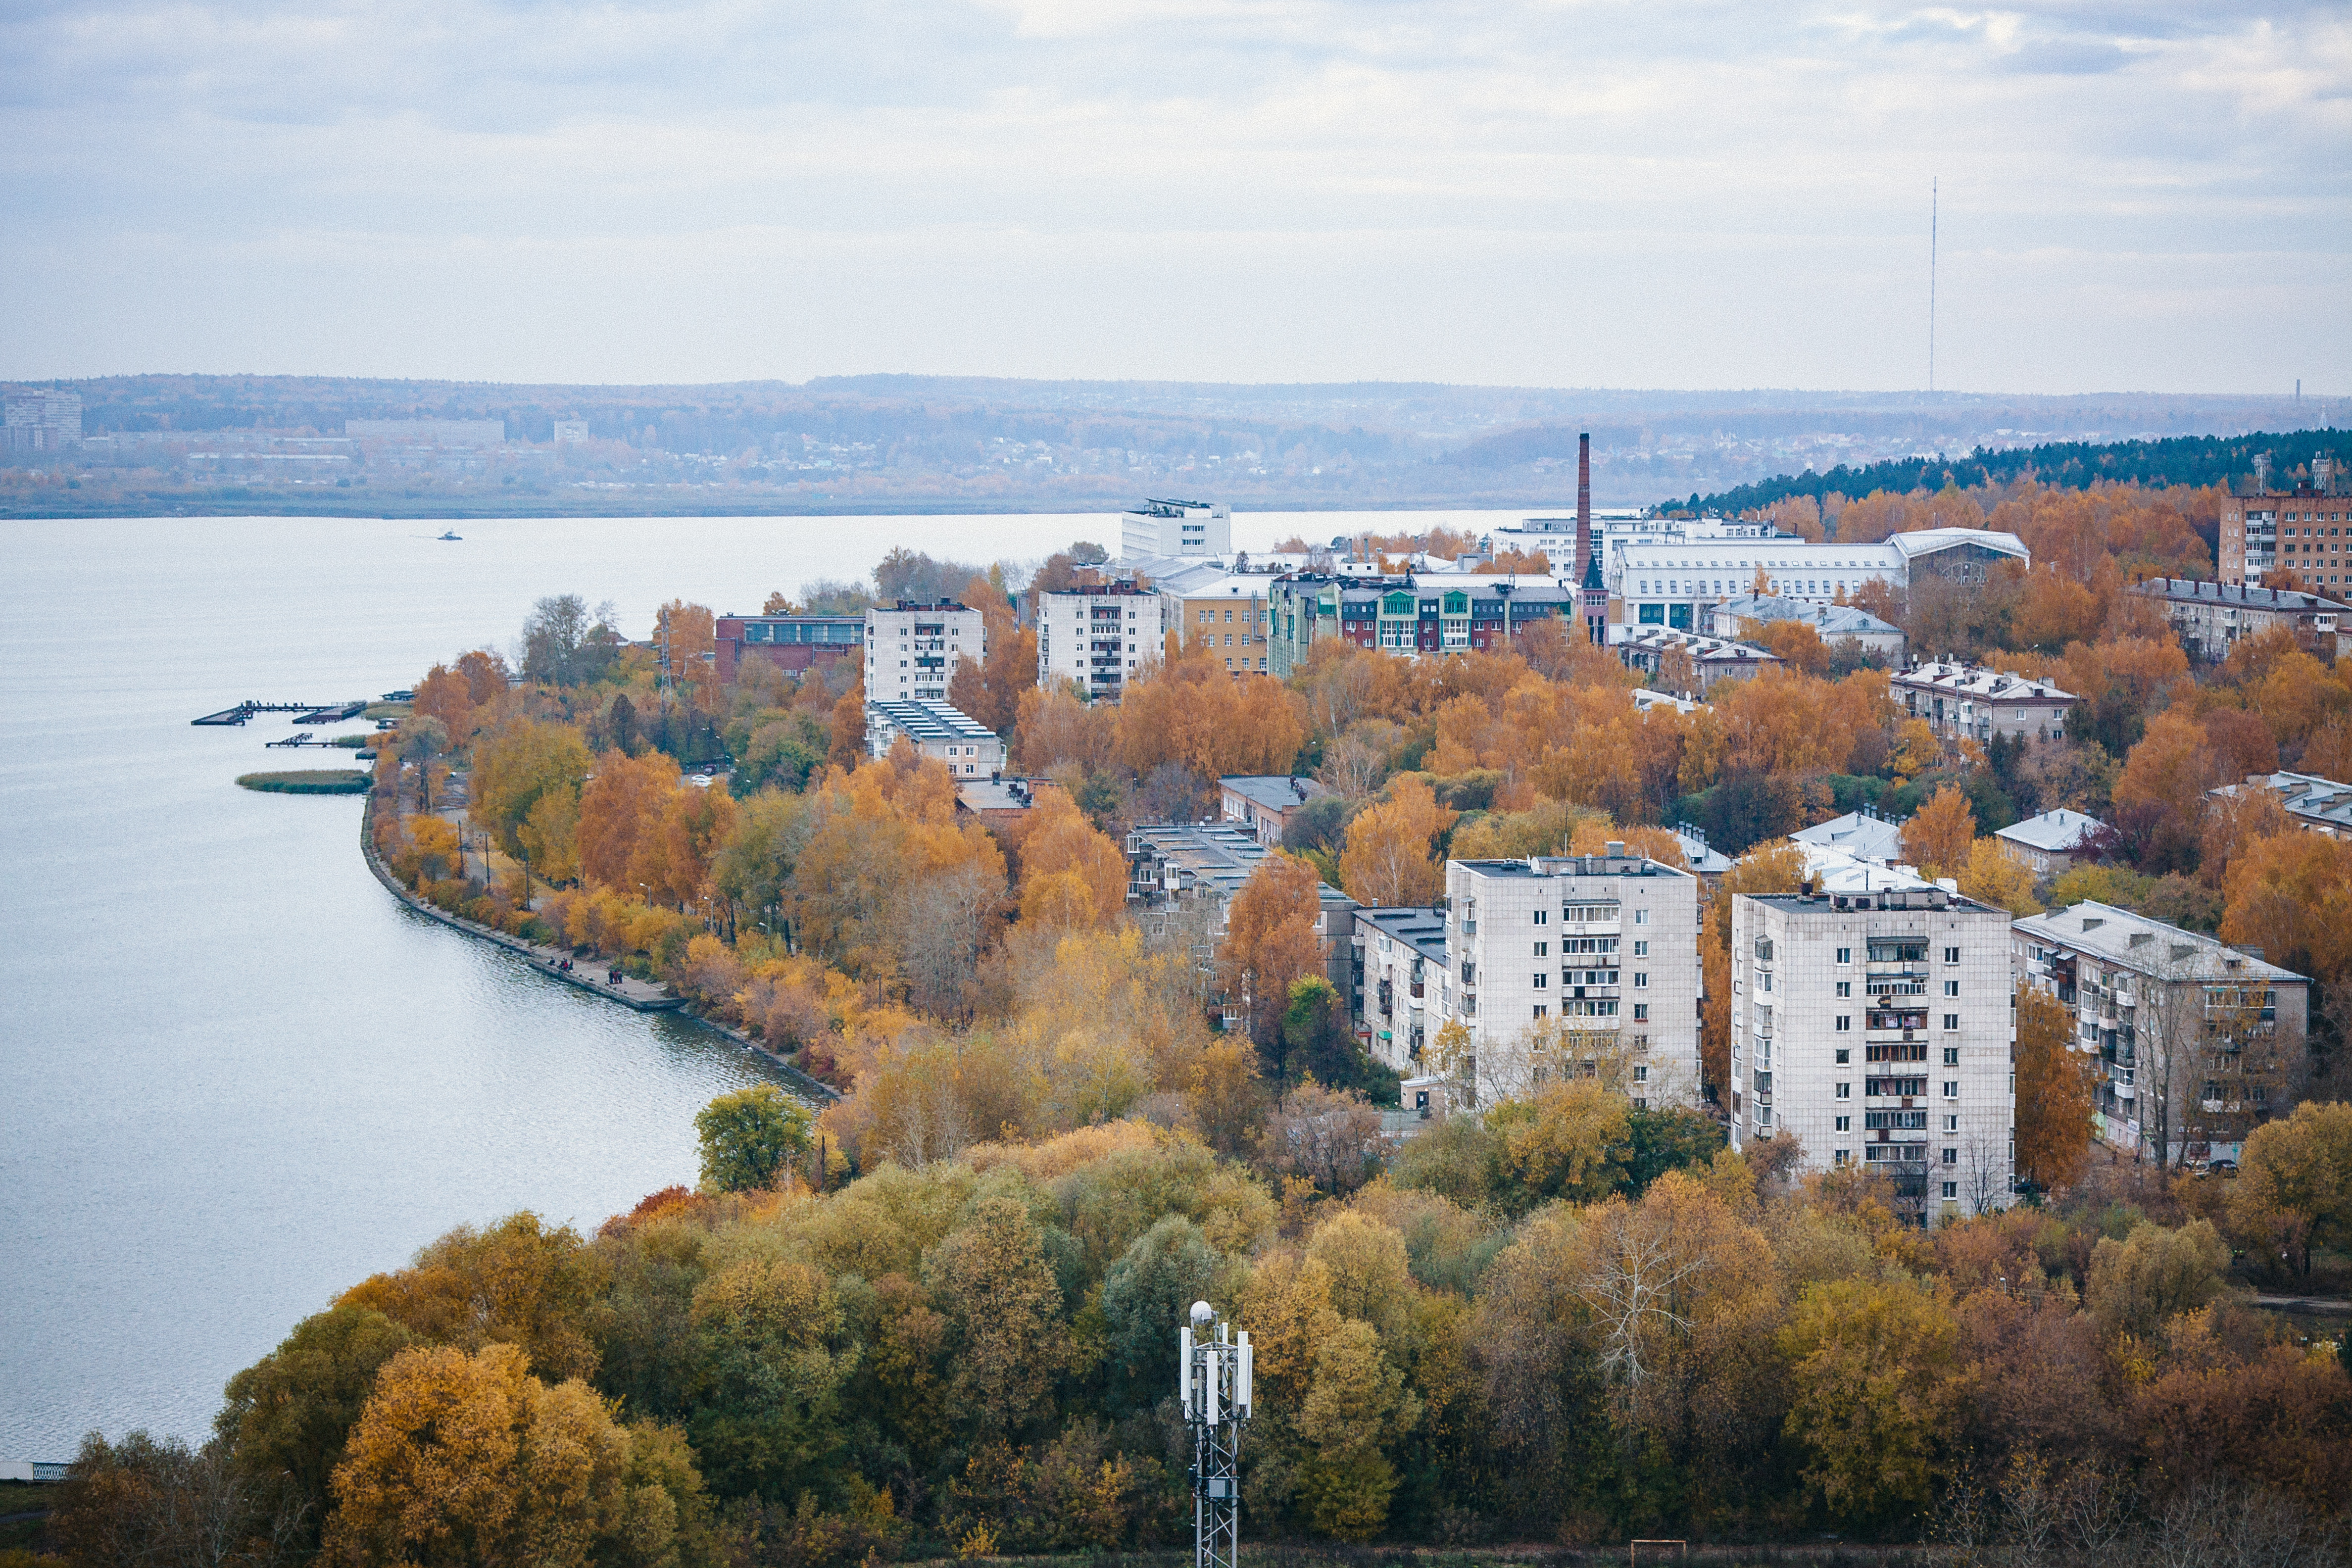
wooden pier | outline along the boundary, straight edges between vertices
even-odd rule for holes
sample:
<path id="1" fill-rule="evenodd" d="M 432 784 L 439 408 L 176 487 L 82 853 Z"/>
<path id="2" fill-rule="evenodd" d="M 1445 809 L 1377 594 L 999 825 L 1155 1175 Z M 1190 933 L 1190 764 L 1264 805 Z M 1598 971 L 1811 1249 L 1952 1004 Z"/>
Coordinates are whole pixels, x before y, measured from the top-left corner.
<path id="1" fill-rule="evenodd" d="M 335 722 L 361 716 L 369 704 L 366 699 L 325 705 L 299 702 L 268 703 L 248 699 L 234 707 L 192 720 L 194 726 L 241 726 L 257 714 L 277 712 L 293 713 L 297 724 Z"/>

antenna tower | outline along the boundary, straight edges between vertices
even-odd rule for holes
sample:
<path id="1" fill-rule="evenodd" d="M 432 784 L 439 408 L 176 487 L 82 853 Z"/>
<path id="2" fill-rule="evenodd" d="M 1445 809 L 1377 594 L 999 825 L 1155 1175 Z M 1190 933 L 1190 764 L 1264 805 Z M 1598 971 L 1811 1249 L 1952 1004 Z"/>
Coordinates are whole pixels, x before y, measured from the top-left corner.
<path id="1" fill-rule="evenodd" d="M 1237 1568 L 1239 1509 L 1237 1456 L 1242 1429 L 1252 1415 L 1253 1359 L 1248 1333 L 1234 1333 L 1206 1301 L 1192 1306 L 1189 1325 L 1180 1329 L 1180 1395 L 1186 1421 L 1193 1432 L 1194 1459 L 1191 1472 L 1195 1506 L 1195 1568 Z"/>
<path id="2" fill-rule="evenodd" d="M 1937 265 L 1939 195 L 1939 177 L 1931 177 L 1931 224 L 1930 307 L 1927 378 L 1927 390 L 1931 396 L 1935 389 L 1936 309 L 1937 303 Z"/>

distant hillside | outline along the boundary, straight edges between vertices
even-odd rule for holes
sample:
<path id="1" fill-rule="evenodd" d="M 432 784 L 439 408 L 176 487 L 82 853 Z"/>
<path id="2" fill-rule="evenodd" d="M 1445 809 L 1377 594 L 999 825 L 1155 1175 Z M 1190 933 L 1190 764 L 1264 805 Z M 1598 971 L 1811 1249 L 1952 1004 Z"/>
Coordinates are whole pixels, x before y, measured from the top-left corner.
<path id="1" fill-rule="evenodd" d="M 1936 489 L 1949 482 L 1963 489 L 2012 481 L 2029 473 L 2045 484 L 2079 489 L 2101 479 L 2157 485 L 2207 485 L 2231 483 L 2252 477 L 2256 457 L 2268 453 L 2273 476 L 2282 479 L 2307 468 L 2314 456 L 2352 446 L 2347 431 L 2326 428 L 2287 432 L 2176 437 L 2098 444 L 2065 442 L 1999 449 L 1979 447 L 1966 458 L 1912 458 L 1782 476 L 1670 504 L 1736 514 L 1800 495 L 1818 499 L 1835 491 L 1855 500 L 1879 490 L 1905 493 L 1922 488 Z"/>

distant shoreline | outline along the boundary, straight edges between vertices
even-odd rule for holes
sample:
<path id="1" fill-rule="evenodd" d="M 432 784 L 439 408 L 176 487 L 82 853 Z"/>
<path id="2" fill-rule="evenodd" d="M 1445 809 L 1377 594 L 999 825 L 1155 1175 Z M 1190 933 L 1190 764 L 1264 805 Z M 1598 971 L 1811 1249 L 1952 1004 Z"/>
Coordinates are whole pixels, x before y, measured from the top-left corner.
<path id="1" fill-rule="evenodd" d="M 625 518 L 917 516 L 1040 516 L 1119 512 L 1138 503 L 1142 491 L 1118 498 L 1076 498 L 1066 500 L 1040 500 L 1021 503 L 940 500 L 856 503 L 661 505 L 656 503 L 498 508 L 452 507 L 403 510 L 381 506 L 322 507 L 305 497 L 302 504 L 270 504 L 251 500 L 172 505 L 107 504 L 74 507 L 17 507 L 0 502 L 0 521 L 48 521 L 85 519 L 289 517 L 337 521 L 450 522 L 617 517 Z M 1573 509 L 1573 500 L 1547 495 L 1530 498 L 1496 497 L 1345 500 L 1284 498 L 1231 498 L 1236 511 L 1296 513 L 1516 510 L 1532 508 Z M 1638 504 L 1595 500 L 1595 506 L 1612 508 Z"/>

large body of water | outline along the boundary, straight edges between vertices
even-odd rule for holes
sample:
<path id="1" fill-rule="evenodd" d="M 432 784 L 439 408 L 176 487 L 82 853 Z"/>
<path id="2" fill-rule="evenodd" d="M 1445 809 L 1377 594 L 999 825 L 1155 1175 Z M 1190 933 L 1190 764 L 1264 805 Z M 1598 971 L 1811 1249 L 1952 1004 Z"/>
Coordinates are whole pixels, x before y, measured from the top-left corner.
<path id="1" fill-rule="evenodd" d="M 289 725 L 281 714 L 236 729 L 192 729 L 189 719 L 246 699 L 327 702 L 412 684 L 433 661 L 487 642 L 508 647 L 536 596 L 566 591 L 617 605 L 624 631 L 644 636 L 656 605 L 676 595 L 721 611 L 756 609 L 770 590 L 865 574 L 897 544 L 966 560 L 1034 560 L 1080 537 L 1117 547 L 1115 516 L 474 521 L 454 544 L 417 521 L 199 518 L 7 524 L 0 581 L 0 1458 L 64 1458 L 89 1429 L 204 1435 L 226 1380 L 340 1290 L 460 1222 L 482 1223 L 524 1207 L 586 1229 L 654 1189 L 696 1177 L 691 1115 L 714 1094 L 762 1075 L 758 1058 L 687 1022 L 633 1014 L 533 974 L 509 956 L 406 911 L 367 875 L 358 852 L 359 798 L 257 795 L 233 787 L 235 774 L 274 765 L 332 765 L 336 753 L 264 752 Z M 1236 545 L 1261 551 L 1290 534 L 1487 522 L 1502 513 L 1320 514 L 1236 518 Z"/>

